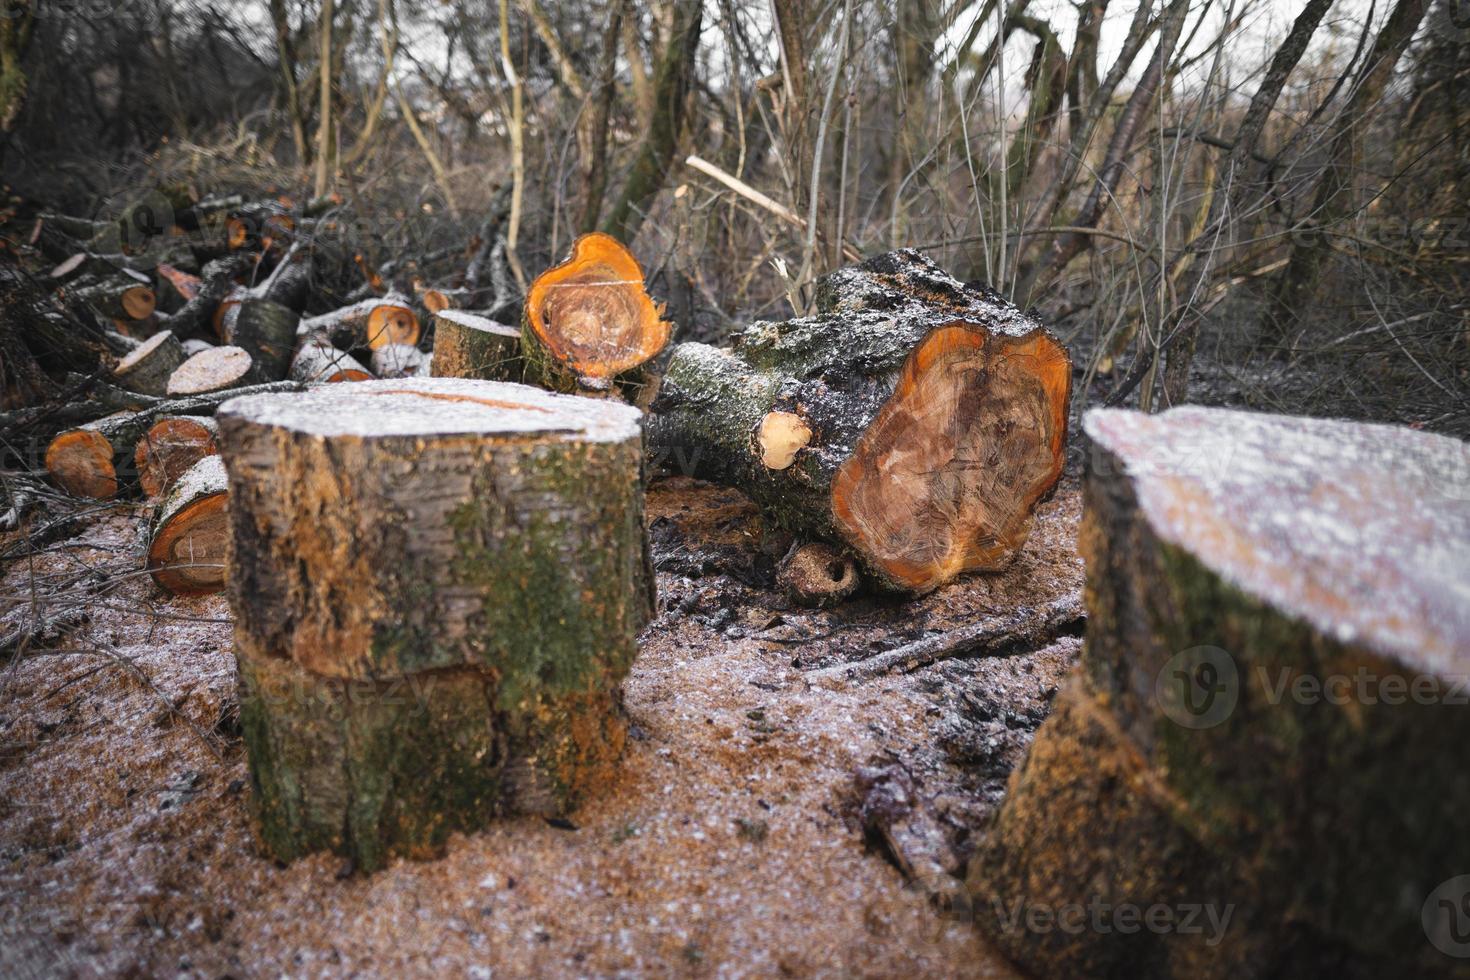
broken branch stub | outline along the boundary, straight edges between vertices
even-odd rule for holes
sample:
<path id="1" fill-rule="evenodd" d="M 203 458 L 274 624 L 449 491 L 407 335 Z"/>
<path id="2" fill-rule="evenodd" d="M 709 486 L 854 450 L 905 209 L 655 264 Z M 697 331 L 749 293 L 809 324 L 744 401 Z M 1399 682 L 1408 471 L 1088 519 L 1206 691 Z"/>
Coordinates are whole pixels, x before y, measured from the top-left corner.
<path id="1" fill-rule="evenodd" d="M 616 379 L 640 368 L 662 351 L 669 341 L 671 323 L 662 319 L 664 309 L 647 295 L 642 268 L 628 249 L 610 235 L 592 232 L 577 239 L 567 260 L 540 275 L 531 285 L 525 306 L 522 345 L 527 381 L 560 391 L 606 391 Z"/>
<path id="2" fill-rule="evenodd" d="M 1034 508 L 1055 485 L 1064 464 L 1071 371 L 1067 352 L 1042 325 L 990 291 L 965 287 L 913 250 L 903 249 L 833 273 L 818 285 L 818 314 L 781 323 L 756 323 L 740 335 L 732 352 L 692 343 L 676 346 L 652 408 L 651 448 L 662 464 L 742 489 L 779 523 L 796 532 L 849 548 L 881 586 L 907 592 L 927 592 L 968 571 L 1000 569 L 1013 560 L 1029 533 Z"/>
<path id="3" fill-rule="evenodd" d="M 643 530 L 641 419 L 636 409 L 614 403 L 557 395 L 521 385 L 451 379 L 406 379 L 319 386 L 298 397 L 234 399 L 220 411 L 221 443 L 232 481 L 232 560 L 230 586 L 255 815 L 266 848 L 283 861 L 323 848 L 351 857 L 359 869 L 378 868 L 393 855 L 432 856 L 455 830 L 473 830 L 498 814 L 564 814 L 609 775 L 626 738 L 619 687 L 636 653 L 636 634 L 652 612 L 652 583 Z"/>
<path id="4" fill-rule="evenodd" d="M 1222 938 L 1177 930 L 1130 935 L 1092 930 L 1073 935 L 1022 933 L 984 916 L 1001 949 L 1037 975 L 1117 975 L 1142 962 L 1158 964 L 1160 976 L 1319 975 L 1352 962 L 1363 974 L 1457 975 L 1426 939 L 1424 909 L 1442 882 L 1470 866 L 1464 823 L 1470 796 L 1458 750 L 1470 737 L 1463 687 L 1470 666 L 1470 610 L 1462 587 L 1470 559 L 1470 508 L 1438 478 L 1461 469 L 1467 448 L 1456 440 L 1401 428 L 1187 407 L 1152 416 L 1112 410 L 1090 412 L 1083 425 L 1094 442 L 1079 543 L 1087 568 L 1088 628 L 1082 660 L 1013 780 L 997 822 L 971 864 L 968 881 L 978 909 L 1006 909 L 1023 921 L 1033 908 L 1068 902 L 1232 908 L 1234 919 Z"/>

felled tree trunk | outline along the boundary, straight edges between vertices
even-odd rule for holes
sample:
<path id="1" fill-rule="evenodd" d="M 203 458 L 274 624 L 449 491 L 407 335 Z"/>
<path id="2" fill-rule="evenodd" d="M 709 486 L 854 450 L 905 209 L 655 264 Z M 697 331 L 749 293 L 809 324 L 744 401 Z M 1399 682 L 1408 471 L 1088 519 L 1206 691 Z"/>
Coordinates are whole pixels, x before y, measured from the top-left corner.
<path id="1" fill-rule="evenodd" d="M 262 382 L 280 380 L 286 377 L 297 343 L 297 327 L 300 317 L 289 307 L 267 299 L 251 297 L 241 303 L 230 327 L 228 343 L 244 350 L 250 355 L 257 380 Z"/>
<path id="2" fill-rule="evenodd" d="M 372 351 L 370 362 L 372 373 L 379 378 L 396 378 L 429 376 L 433 357 L 410 345 L 390 344 L 378 348 Z"/>
<path id="3" fill-rule="evenodd" d="M 569 259 L 539 276 L 530 288 L 524 310 L 522 345 L 526 380 L 557 391 L 608 391 L 615 380 L 642 383 L 636 371 L 663 350 L 670 337 L 670 324 L 662 319 L 663 309 L 646 294 L 642 269 L 629 250 L 609 235 L 594 232 L 576 239 Z"/>
<path id="4" fill-rule="evenodd" d="M 978 849 L 968 877 L 977 912 L 1002 949 L 1036 975 L 1124 975 L 1146 962 L 1156 976 L 1314 976 L 1350 966 L 1349 975 L 1466 975 L 1465 962 L 1440 955 L 1464 889 L 1436 905 L 1438 886 L 1470 866 L 1464 823 L 1470 792 L 1457 751 L 1470 735 L 1463 683 L 1470 660 L 1470 609 L 1457 585 L 1470 563 L 1470 448 L 1456 441 L 1405 429 L 1180 407 L 1157 417 L 1109 410 L 1090 413 L 1084 426 L 1094 443 L 1079 541 L 1087 566 L 1088 629 L 1082 661 L 1015 776 L 994 830 Z M 1199 905 L 1234 915 L 1222 938 L 1185 930 L 1027 930 L 1028 915 L 1066 903 L 1108 908 Z"/>
<path id="5" fill-rule="evenodd" d="M 1040 324 L 994 294 L 966 288 L 917 253 L 905 249 L 832 274 L 819 284 L 819 315 L 780 323 L 758 323 L 745 330 L 731 353 L 693 342 L 675 348 L 653 408 L 650 447 L 662 465 L 741 488 L 780 524 L 798 533 L 849 548 L 879 584 L 906 592 L 926 592 L 967 571 L 1001 569 L 1013 559 L 1029 533 L 1034 506 L 1054 487 L 1064 464 L 1070 373 L 1068 354 Z"/>
<path id="6" fill-rule="evenodd" d="M 186 360 L 183 347 L 170 330 L 164 330 L 155 334 L 125 356 L 118 364 L 113 373 L 114 380 L 123 388 L 143 394 L 157 397 L 166 394 L 168 382 L 173 372 Z"/>
<path id="7" fill-rule="evenodd" d="M 374 297 L 335 311 L 302 320 L 297 331 L 303 337 L 319 333 L 329 338 L 333 345 L 345 350 L 360 348 L 374 349 L 389 344 L 417 344 L 420 334 L 418 319 L 406 297 L 392 294 L 384 297 Z"/>
<path id="8" fill-rule="evenodd" d="M 371 870 L 394 856 L 438 854 L 450 832 L 474 829 L 499 813 L 562 814 L 607 778 L 625 740 L 619 688 L 636 652 L 635 635 L 651 613 L 652 581 L 642 530 L 640 414 L 627 406 L 559 396 L 517 385 L 442 379 L 408 379 L 317 387 L 298 397 L 236 400 L 220 416 L 223 450 L 233 480 L 231 594 L 241 681 L 241 717 L 250 758 L 254 813 L 263 842 L 282 861 L 328 848 Z"/>
<path id="9" fill-rule="evenodd" d="M 150 498 L 167 492 L 180 477 L 205 457 L 218 454 L 217 423 L 211 417 L 169 416 L 154 422 L 135 446 L 134 461 L 142 490 Z"/>
<path id="10" fill-rule="evenodd" d="M 159 509 L 154 522 L 148 550 L 148 567 L 155 583 L 173 594 L 198 595 L 221 591 L 225 586 L 229 537 L 228 511 L 229 495 L 226 471 L 219 455 L 204 457 L 178 478 Z"/>
<path id="11" fill-rule="evenodd" d="M 119 269 L 115 274 L 98 279 L 81 279 L 63 288 L 63 295 L 67 302 L 87 305 L 105 318 L 120 320 L 143 320 L 152 314 L 156 305 L 156 297 L 145 276 Z"/>
<path id="12" fill-rule="evenodd" d="M 519 352 L 520 332 L 512 327 L 501 324 L 480 315 L 445 308 L 435 315 L 434 354 L 431 372 L 437 377 L 489 380 L 519 380 L 521 365 Z"/>
<path id="13" fill-rule="evenodd" d="M 373 376 L 359 361 L 333 346 L 325 336 L 312 336 L 302 341 L 289 368 L 289 376 L 293 380 L 305 383 L 318 382 L 338 382 L 371 380 Z"/>

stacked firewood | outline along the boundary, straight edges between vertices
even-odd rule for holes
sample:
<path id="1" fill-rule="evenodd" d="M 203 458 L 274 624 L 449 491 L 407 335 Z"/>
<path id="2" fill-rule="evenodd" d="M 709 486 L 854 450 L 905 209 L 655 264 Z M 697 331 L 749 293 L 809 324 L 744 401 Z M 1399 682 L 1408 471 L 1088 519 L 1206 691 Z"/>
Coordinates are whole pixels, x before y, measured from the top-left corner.
<path id="1" fill-rule="evenodd" d="M 577 239 L 567 259 L 530 282 L 523 304 L 510 298 L 503 247 L 488 234 L 466 251 L 466 272 L 432 287 L 397 261 L 374 270 L 352 255 L 359 285 L 347 291 L 318 289 L 321 278 L 340 283 L 344 249 L 320 247 L 336 203 L 327 199 L 302 206 L 230 198 L 196 203 L 180 227 L 147 242 L 154 264 L 133 254 L 111 227 L 42 213 L 30 240 L 55 266 L 30 276 L 0 255 L 0 269 L 27 297 L 0 309 L 0 347 L 32 345 L 30 370 L 7 372 L 6 400 L 23 405 L 47 395 L 70 398 L 66 410 L 41 409 L 68 422 L 50 441 L 44 465 L 56 483 L 75 495 L 104 498 L 137 491 L 160 499 L 150 561 L 160 585 L 185 592 L 217 589 L 222 581 L 224 478 L 209 417 L 224 400 L 245 393 L 383 378 L 437 377 L 522 382 L 559 392 L 627 401 L 646 411 L 651 470 L 672 469 L 739 487 L 797 539 L 778 580 L 796 602 L 837 602 L 865 580 L 888 591 L 925 593 L 968 571 L 997 569 L 1012 561 L 1026 539 L 1035 507 L 1054 487 L 1063 465 L 1071 371 L 1066 351 L 1040 324 L 989 290 L 962 285 L 912 249 L 881 255 L 819 281 L 812 315 L 747 327 L 730 349 L 670 342 L 673 325 L 646 289 L 643 269 L 625 245 L 599 232 Z M 64 358 L 43 345 L 66 340 Z"/>

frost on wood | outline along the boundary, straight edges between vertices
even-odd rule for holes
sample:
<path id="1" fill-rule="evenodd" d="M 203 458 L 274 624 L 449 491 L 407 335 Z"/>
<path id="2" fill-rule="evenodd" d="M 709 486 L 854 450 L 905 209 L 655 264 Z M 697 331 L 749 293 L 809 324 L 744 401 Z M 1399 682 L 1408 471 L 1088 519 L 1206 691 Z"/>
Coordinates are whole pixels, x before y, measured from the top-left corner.
<path id="1" fill-rule="evenodd" d="M 1104 903 L 1230 903 L 1236 918 L 1223 944 L 1207 949 L 1200 936 L 1022 935 L 987 916 L 999 945 L 1036 975 L 1112 975 L 1140 962 L 1160 963 L 1162 976 L 1318 975 L 1346 961 L 1362 965 L 1365 974 L 1444 974 L 1444 963 L 1426 942 L 1420 908 L 1450 870 L 1470 867 L 1463 824 L 1470 793 L 1457 748 L 1470 739 L 1463 680 L 1470 675 L 1470 612 L 1465 583 L 1470 561 L 1469 471 L 1464 443 L 1407 429 L 1189 407 L 1154 416 L 1115 411 L 1090 412 L 1084 425 L 1093 442 L 1079 545 L 1087 564 L 1088 628 L 1083 660 L 1016 776 L 998 820 L 970 867 L 970 887 L 980 909 L 1044 906 L 1085 896 Z"/>
<path id="2" fill-rule="evenodd" d="M 202 351 L 185 361 L 172 373 L 167 386 L 167 395 L 172 396 L 194 395 L 242 386 L 249 383 L 252 374 L 253 360 L 250 354 L 242 348 L 233 346 L 221 346 Z"/>
<path id="3" fill-rule="evenodd" d="M 651 612 L 652 584 L 643 535 L 640 414 L 627 406 L 559 395 L 514 384 L 446 379 L 404 379 L 318 387 L 295 397 L 239 398 L 220 409 L 221 440 L 232 483 L 233 557 L 230 586 L 242 683 L 242 719 L 250 755 L 255 811 L 266 847 L 283 860 L 323 848 L 350 855 L 361 868 L 379 867 L 390 855 L 433 855 L 453 830 L 471 830 L 498 813 L 564 813 L 608 775 L 624 740 L 619 688 L 636 652 L 635 636 Z M 311 693 L 303 699 L 272 697 L 273 684 Z"/>
<path id="4" fill-rule="evenodd" d="M 739 487 L 789 529 L 850 548 L 879 583 L 903 591 L 926 592 L 967 571 L 1000 569 L 1011 561 L 1026 539 L 1035 505 L 1054 487 L 1064 462 L 1070 366 L 1066 352 L 1039 323 L 989 291 L 965 287 L 913 250 L 904 249 L 834 273 L 818 283 L 818 314 L 781 323 L 756 323 L 740 335 L 732 352 L 692 343 L 676 347 L 652 409 L 651 442 L 658 459 L 668 467 Z"/>
<path id="5" fill-rule="evenodd" d="M 210 455 L 201 459 L 177 479 L 158 510 L 148 547 L 148 568 L 156 583 L 170 592 L 182 594 L 200 594 L 220 591 L 225 584 L 228 541 L 228 489 L 225 469 L 219 455 Z"/>
<path id="6" fill-rule="evenodd" d="M 436 313 L 433 360 L 430 372 L 437 377 L 463 378 L 506 381 L 519 379 L 521 373 L 520 344 L 520 330 L 475 314 L 451 309 L 444 309 Z"/>

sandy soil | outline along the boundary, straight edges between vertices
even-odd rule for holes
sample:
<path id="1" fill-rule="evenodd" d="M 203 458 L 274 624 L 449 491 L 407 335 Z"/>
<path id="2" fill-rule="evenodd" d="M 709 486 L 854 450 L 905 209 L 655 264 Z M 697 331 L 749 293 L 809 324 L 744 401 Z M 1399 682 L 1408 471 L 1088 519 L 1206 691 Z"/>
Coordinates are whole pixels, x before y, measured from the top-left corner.
<path id="1" fill-rule="evenodd" d="M 561 827 L 536 818 L 503 822 L 480 834 L 455 838 L 441 861 L 398 864 L 367 878 L 323 854 L 283 868 L 258 854 L 247 822 L 245 753 L 238 736 L 228 605 L 221 598 L 167 599 L 141 573 L 143 511 L 120 505 L 72 539 L 4 563 L 0 631 L 68 602 L 90 614 L 83 626 L 42 640 L 0 668 L 0 976 L 100 975 L 299 976 L 377 975 L 1012 976 L 1012 970 L 970 927 L 937 914 L 925 891 L 962 863 L 1078 648 L 1075 637 L 1003 658 L 960 659 L 836 688 L 809 684 L 809 671 L 862 659 L 920 637 L 1078 592 L 1082 569 L 1073 547 L 1079 502 L 1069 489 L 1045 506 L 1024 554 L 1006 574 L 969 579 L 916 602 L 865 597 L 824 613 L 790 608 L 770 587 L 772 567 L 786 545 L 738 494 L 674 479 L 650 490 L 650 531 L 659 572 L 660 610 L 625 688 L 635 734 L 620 778 Z"/>

